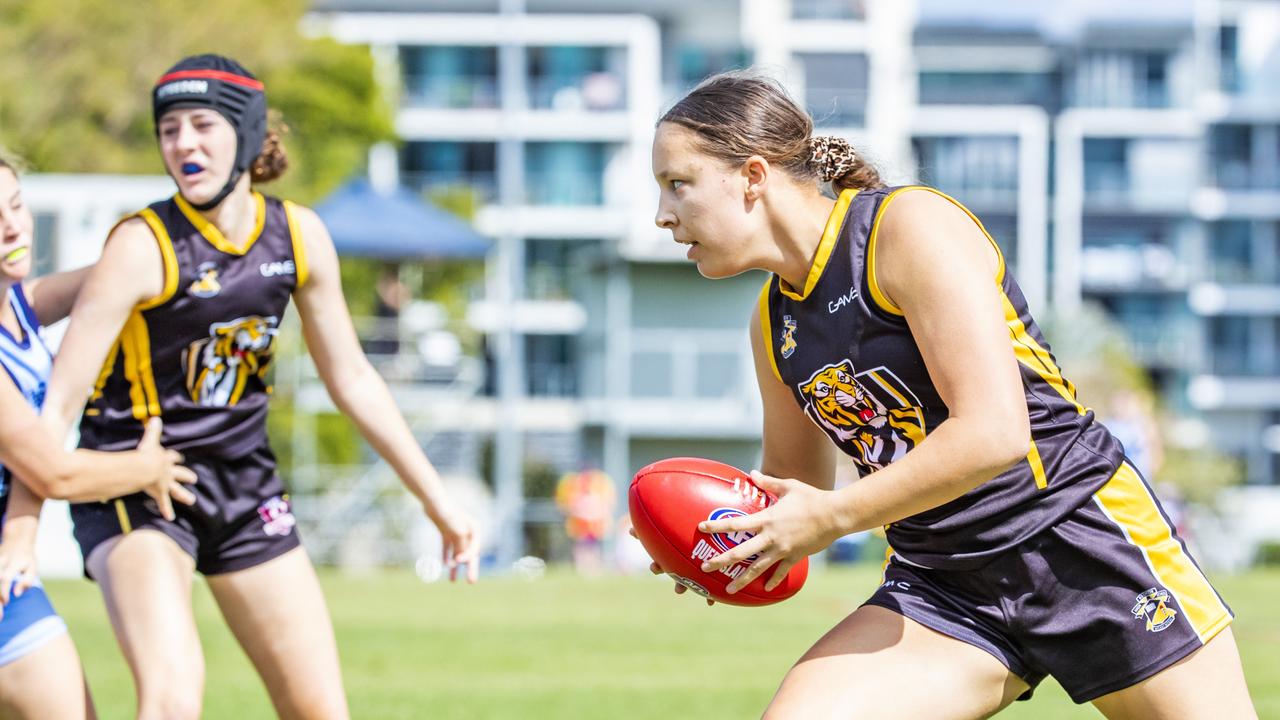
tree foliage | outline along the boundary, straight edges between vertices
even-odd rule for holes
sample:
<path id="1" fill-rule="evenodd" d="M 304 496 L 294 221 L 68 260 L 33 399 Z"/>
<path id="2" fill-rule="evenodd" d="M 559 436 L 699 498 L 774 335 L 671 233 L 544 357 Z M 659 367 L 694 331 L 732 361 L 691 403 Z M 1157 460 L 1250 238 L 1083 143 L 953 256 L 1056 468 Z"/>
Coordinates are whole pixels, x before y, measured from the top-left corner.
<path id="1" fill-rule="evenodd" d="M 0 143 L 28 160 L 36 171 L 88 173 L 163 173 L 150 114 L 150 90 L 155 80 L 182 56 L 211 51 L 236 58 L 266 83 L 269 105 L 280 112 L 290 131 L 284 138 L 292 168 L 271 192 L 311 203 L 361 167 L 368 145 L 393 136 L 390 110 L 378 96 L 369 50 L 302 35 L 298 27 L 308 4 L 302 0 L 220 0 L 216 3 L 122 3 L 105 0 L 0 0 L 0 88 Z"/>

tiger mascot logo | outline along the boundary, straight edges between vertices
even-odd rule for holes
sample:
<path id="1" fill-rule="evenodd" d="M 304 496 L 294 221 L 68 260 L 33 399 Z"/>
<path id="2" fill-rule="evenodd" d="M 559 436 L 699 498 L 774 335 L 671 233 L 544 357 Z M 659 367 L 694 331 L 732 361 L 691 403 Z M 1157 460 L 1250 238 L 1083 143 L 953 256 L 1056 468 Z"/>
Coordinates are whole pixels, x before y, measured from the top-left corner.
<path id="1" fill-rule="evenodd" d="M 241 397 L 250 377 L 264 378 L 271 361 L 278 321 L 276 317 L 250 316 L 223 323 L 215 323 L 210 326 L 209 337 L 198 340 L 188 347 L 184 360 L 187 367 L 187 388 L 193 400 L 205 407 L 223 407 L 235 405 Z"/>
<path id="2" fill-rule="evenodd" d="M 805 401 L 805 413 L 840 445 L 863 470 L 877 470 L 899 459 L 924 439 L 923 412 L 905 399 L 914 396 L 892 372 L 883 367 L 856 374 L 851 361 L 845 360 L 821 368 L 798 388 Z M 878 389 L 882 394 L 878 396 L 872 389 Z"/>

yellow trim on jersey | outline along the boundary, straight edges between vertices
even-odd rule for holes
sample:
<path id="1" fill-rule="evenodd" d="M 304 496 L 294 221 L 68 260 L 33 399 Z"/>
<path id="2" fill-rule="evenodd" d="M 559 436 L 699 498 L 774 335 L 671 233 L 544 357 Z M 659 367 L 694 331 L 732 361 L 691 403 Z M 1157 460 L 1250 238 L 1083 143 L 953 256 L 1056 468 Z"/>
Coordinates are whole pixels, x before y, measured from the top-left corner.
<path id="1" fill-rule="evenodd" d="M 301 288 L 307 280 L 308 272 L 304 240 L 297 226 L 294 213 L 297 205 L 290 201 L 283 201 L 283 206 L 290 234 L 293 252 L 296 275 L 296 283 L 295 290 Z"/>
<path id="2" fill-rule="evenodd" d="M 132 531 L 132 526 L 123 499 L 116 499 L 114 503 L 117 515 L 118 522 L 123 533 L 127 534 Z"/>
<path id="3" fill-rule="evenodd" d="M 1064 378 L 1050 354 L 1030 335 L 1008 296 L 1002 292 L 1001 297 L 1007 326 L 1010 331 L 1015 356 L 1020 363 L 1037 373 L 1044 382 L 1060 394 L 1066 401 L 1074 406 L 1079 414 L 1084 415 L 1087 410 L 1076 399 L 1074 386 Z"/>
<path id="4" fill-rule="evenodd" d="M 841 192 L 827 220 L 821 239 L 801 293 L 797 294 L 785 281 L 779 278 L 779 288 L 782 293 L 793 300 L 802 301 L 807 298 L 822 276 L 840 234 L 850 204 L 859 191 L 855 189 L 846 189 Z"/>
<path id="5" fill-rule="evenodd" d="M 142 218 L 150 228 L 157 241 L 162 257 L 164 268 L 164 283 L 162 292 L 158 295 L 139 304 L 138 308 L 142 310 L 152 309 L 163 304 L 173 297 L 177 289 L 179 274 L 178 264 L 170 235 L 157 214 L 151 208 L 146 208 L 135 215 Z"/>
<path id="6" fill-rule="evenodd" d="M 175 194 L 174 198 L 175 202 L 183 214 L 210 244 L 217 249 L 225 253 L 238 256 L 246 254 L 261 234 L 265 223 L 265 198 L 255 190 L 252 194 L 256 207 L 255 212 L 256 216 L 254 229 L 248 237 L 242 247 L 236 246 L 228 240 L 217 226 L 210 222 L 194 208 L 180 194 Z"/>
<path id="7" fill-rule="evenodd" d="M 774 353 L 769 304 L 769 295 L 774 276 L 770 275 L 764 284 L 759 296 L 758 303 L 764 349 L 768 357 L 770 366 L 775 376 L 779 381 L 783 382 Z"/>
<path id="8" fill-rule="evenodd" d="M 98 378 L 94 386 L 94 390 L 88 402 L 93 403 L 102 397 L 106 383 L 113 372 L 121 345 L 121 341 L 118 337 L 113 343 L 108 353 Z M 90 412 L 86 409 L 86 413 Z"/>
<path id="9" fill-rule="evenodd" d="M 1230 612 L 1200 570 L 1186 553 L 1180 541 L 1173 537 L 1172 530 L 1161 514 L 1155 500 L 1135 470 L 1125 461 L 1093 498 L 1104 514 L 1118 526 L 1127 541 L 1139 549 L 1157 583 L 1171 594 L 1203 644 L 1227 626 L 1233 620 Z M 1148 588 L 1136 586 L 1133 590 L 1135 596 Z"/>
<path id="10" fill-rule="evenodd" d="M 924 190 L 945 198 L 969 216 L 991 244 L 997 255 L 998 266 L 995 278 L 997 283 L 1003 283 L 1006 270 L 1005 260 L 998 244 L 975 215 L 962 204 L 945 193 L 927 186 L 907 186 L 891 192 L 881 203 L 874 217 L 867 246 L 866 263 L 868 285 L 872 298 L 881 309 L 893 315 L 904 316 L 903 311 L 886 296 L 880 287 L 876 276 L 875 251 L 882 216 L 892 201 L 901 193 L 912 190 Z"/>
<path id="11" fill-rule="evenodd" d="M 1047 477 L 1044 469 L 1042 459 L 1033 438 L 1030 442 L 1030 450 L 1027 456 L 1027 460 L 1033 476 L 1036 487 L 1042 490 L 1047 488 Z"/>
<path id="12" fill-rule="evenodd" d="M 152 368 L 148 327 L 139 310 L 135 309 L 126 322 L 119 339 L 124 356 L 124 374 L 130 385 L 130 395 L 134 418 L 142 421 L 161 414 L 159 399 Z"/>

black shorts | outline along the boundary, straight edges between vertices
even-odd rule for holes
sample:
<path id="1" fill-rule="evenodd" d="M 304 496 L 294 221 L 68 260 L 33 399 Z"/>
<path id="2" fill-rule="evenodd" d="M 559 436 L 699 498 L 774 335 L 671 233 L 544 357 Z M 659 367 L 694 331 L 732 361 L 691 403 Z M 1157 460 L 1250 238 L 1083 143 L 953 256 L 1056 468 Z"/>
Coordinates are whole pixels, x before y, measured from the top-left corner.
<path id="1" fill-rule="evenodd" d="M 72 504 L 71 509 L 75 536 L 86 561 L 97 546 L 110 538 L 143 528 L 159 531 L 171 538 L 196 561 L 196 570 L 206 575 L 237 571 L 261 564 L 298 546 L 300 542 L 284 485 L 276 471 L 275 457 L 265 445 L 248 455 L 233 460 L 205 458 L 188 454 L 184 463 L 198 475 L 198 482 L 190 486 L 196 497 L 193 507 L 174 502 L 175 521 L 163 520 L 154 501 L 142 492 L 109 501 Z"/>
<path id="2" fill-rule="evenodd" d="M 961 572 L 919 567 L 893 555 L 887 563 L 883 583 L 866 603 L 893 610 L 932 629 L 987 651 L 1033 688 L 1047 675 L 1052 675 L 1078 704 L 1132 685 L 1155 674 L 1193 652 L 1229 625 L 1234 616 L 1187 552 L 1147 484 L 1126 461 L 1089 502 L 1056 524 L 977 570 Z"/>

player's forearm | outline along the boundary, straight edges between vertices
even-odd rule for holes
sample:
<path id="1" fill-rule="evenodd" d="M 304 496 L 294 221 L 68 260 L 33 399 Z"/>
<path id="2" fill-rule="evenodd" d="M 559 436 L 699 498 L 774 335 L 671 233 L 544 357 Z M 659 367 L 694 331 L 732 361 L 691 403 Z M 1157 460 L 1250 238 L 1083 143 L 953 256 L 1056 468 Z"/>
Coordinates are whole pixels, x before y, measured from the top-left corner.
<path id="1" fill-rule="evenodd" d="M 50 274 L 29 282 L 32 306 L 41 324 L 47 325 L 60 321 L 68 316 L 93 266 L 88 266 L 80 269 Z"/>
<path id="2" fill-rule="evenodd" d="M 8 543 L 16 541 L 33 544 L 44 499 L 36 494 L 24 483 L 19 481 L 12 483 L 4 522 L 2 542 Z"/>
<path id="3" fill-rule="evenodd" d="M 14 485 L 24 485 L 37 497 L 66 500 L 73 502 L 99 500 L 127 495 L 140 490 L 148 484 L 147 478 L 152 478 L 154 474 L 141 455 L 135 452 L 103 452 L 87 450 L 76 450 L 70 453 L 56 449 L 42 457 L 35 453 L 36 457 L 16 458 L 12 462 L 14 473 L 19 482 Z"/>
<path id="4" fill-rule="evenodd" d="M 940 506 L 961 496 L 998 475 L 1026 457 L 1028 440 L 1015 429 L 1002 435 L 993 433 L 978 420 L 951 418 L 940 424 L 916 448 L 894 463 L 861 479 L 836 493 L 837 503 L 836 514 L 842 535 L 883 526 Z"/>
<path id="5" fill-rule="evenodd" d="M 351 419 L 376 452 L 390 464 L 407 488 L 424 506 L 428 514 L 433 516 L 444 495 L 444 489 L 438 474 L 411 433 L 385 383 L 372 367 L 367 364 L 346 382 L 335 383 L 330 392 L 337 407 Z"/>

